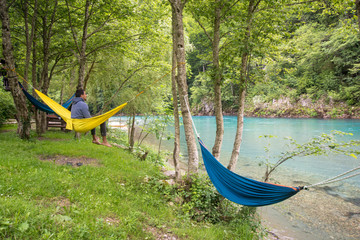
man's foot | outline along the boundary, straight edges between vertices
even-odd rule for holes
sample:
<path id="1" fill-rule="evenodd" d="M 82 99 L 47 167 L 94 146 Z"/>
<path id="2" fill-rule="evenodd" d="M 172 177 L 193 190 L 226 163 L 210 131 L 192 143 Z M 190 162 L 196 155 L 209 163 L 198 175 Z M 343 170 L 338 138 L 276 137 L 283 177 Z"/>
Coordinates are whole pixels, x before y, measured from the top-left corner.
<path id="1" fill-rule="evenodd" d="M 101 143 L 97 140 L 93 140 L 92 143 L 99 145 L 101 145 Z"/>
<path id="2" fill-rule="evenodd" d="M 112 145 L 107 142 L 103 142 L 102 145 L 109 147 L 112 147 Z"/>

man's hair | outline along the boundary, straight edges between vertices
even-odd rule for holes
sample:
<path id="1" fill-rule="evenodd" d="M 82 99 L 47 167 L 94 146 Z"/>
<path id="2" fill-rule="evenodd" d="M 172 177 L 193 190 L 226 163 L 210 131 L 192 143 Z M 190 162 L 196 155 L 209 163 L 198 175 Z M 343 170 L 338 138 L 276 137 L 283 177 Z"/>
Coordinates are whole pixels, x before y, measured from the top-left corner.
<path id="1" fill-rule="evenodd" d="M 84 94 L 84 90 L 82 89 L 78 89 L 77 91 L 76 89 L 75 96 L 75 97 L 79 97 Z"/>

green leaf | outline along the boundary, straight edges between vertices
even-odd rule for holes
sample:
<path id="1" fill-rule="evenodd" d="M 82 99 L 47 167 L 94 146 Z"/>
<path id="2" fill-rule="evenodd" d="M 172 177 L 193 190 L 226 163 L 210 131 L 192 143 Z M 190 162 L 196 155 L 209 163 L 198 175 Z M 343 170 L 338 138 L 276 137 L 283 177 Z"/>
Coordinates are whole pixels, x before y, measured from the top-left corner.
<path id="1" fill-rule="evenodd" d="M 60 222 L 70 221 L 73 219 L 71 217 L 64 215 L 58 215 L 54 218 L 56 218 L 56 220 Z"/>
<path id="2" fill-rule="evenodd" d="M 357 156 L 353 154 L 350 154 L 350 156 L 355 157 L 353 158 L 357 159 Z"/>
<path id="3" fill-rule="evenodd" d="M 18 228 L 19 231 L 22 232 L 26 232 L 24 231 L 28 230 L 29 226 L 28 222 L 24 222 L 23 224 L 22 222 Z"/>

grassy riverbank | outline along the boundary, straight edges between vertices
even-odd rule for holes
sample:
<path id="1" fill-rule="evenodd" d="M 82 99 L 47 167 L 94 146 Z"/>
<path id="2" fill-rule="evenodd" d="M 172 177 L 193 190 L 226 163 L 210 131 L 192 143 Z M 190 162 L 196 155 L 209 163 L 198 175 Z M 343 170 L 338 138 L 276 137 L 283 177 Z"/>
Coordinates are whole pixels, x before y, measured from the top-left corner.
<path id="1" fill-rule="evenodd" d="M 89 135 L 83 136 L 81 140 L 75 140 L 72 133 L 65 133 L 58 131 L 49 131 L 41 137 L 33 136 L 30 141 L 20 140 L 16 135 L 14 125 L 5 125 L 0 130 L 0 239 L 7 239 L 225 239 L 252 239 L 257 238 L 253 230 L 254 226 L 249 219 L 237 219 L 212 224 L 207 222 L 190 220 L 186 214 L 182 214 L 178 205 L 169 201 L 158 188 L 154 188 L 147 179 L 152 178 L 160 181 L 166 177 L 161 173 L 160 167 L 149 161 L 141 161 L 124 149 L 114 147 L 110 148 L 92 144 Z"/>

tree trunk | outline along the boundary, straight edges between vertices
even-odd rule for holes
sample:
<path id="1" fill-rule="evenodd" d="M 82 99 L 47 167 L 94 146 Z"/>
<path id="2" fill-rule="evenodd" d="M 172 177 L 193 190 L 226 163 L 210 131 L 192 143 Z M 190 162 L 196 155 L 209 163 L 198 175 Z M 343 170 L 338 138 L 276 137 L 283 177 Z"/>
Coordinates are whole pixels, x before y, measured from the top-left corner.
<path id="1" fill-rule="evenodd" d="M 49 68 L 50 51 L 51 35 L 51 28 L 48 28 L 48 21 L 47 16 L 43 16 L 43 31 L 42 35 L 43 51 L 43 65 L 41 75 L 41 83 L 42 83 L 41 87 L 41 91 L 46 95 L 49 87 L 49 74 L 48 76 Z"/>
<path id="2" fill-rule="evenodd" d="M 244 108 L 246 92 L 247 76 L 248 63 L 248 59 L 250 52 L 249 45 L 251 33 L 251 29 L 252 19 L 254 12 L 261 0 L 258 0 L 255 4 L 255 0 L 250 0 L 249 2 L 248 11 L 247 24 L 245 37 L 244 42 L 244 52 L 242 53 L 241 64 L 240 83 L 239 106 L 237 117 L 237 129 L 231 157 L 227 168 L 232 171 L 234 171 L 237 163 L 241 145 L 242 139 L 244 120 Z"/>
<path id="3" fill-rule="evenodd" d="M 8 69 L 7 71 L 11 93 L 13 97 L 17 113 L 17 117 L 18 127 L 17 132 L 22 139 L 30 139 L 30 131 L 31 127 L 30 122 L 30 116 L 27 108 L 26 101 L 25 97 L 20 88 L 18 84 L 18 79 L 16 73 L 11 70 L 15 69 L 15 64 L 13 54 L 13 47 L 11 42 L 10 25 L 10 21 L 7 6 L 7 0 L 0 0 L 0 16 L 2 24 L 2 37 L 3 55 L 5 59 L 5 68 Z"/>
<path id="4" fill-rule="evenodd" d="M 131 152 L 133 151 L 135 139 L 135 111 L 133 111 L 131 122 L 131 126 L 129 130 L 130 131 L 129 138 L 129 148 Z"/>
<path id="5" fill-rule="evenodd" d="M 50 50 L 50 39 L 51 41 L 50 33 L 51 29 L 48 29 L 48 19 L 46 15 L 43 18 L 42 26 L 43 30 L 42 34 L 43 52 L 43 64 L 41 73 L 41 77 L 39 88 L 40 88 L 42 93 L 47 94 L 47 93 L 49 86 L 49 80 L 48 73 L 49 69 L 48 64 L 49 66 Z M 41 111 L 38 111 L 38 118 L 37 118 L 39 126 L 37 126 L 37 133 L 40 135 L 46 132 L 46 113 Z"/>
<path id="6" fill-rule="evenodd" d="M 24 19 L 25 30 L 26 48 L 25 66 L 24 73 L 24 77 L 27 81 L 28 79 L 28 74 L 30 62 L 31 52 L 31 48 L 32 44 L 30 41 L 29 31 L 28 14 L 28 2 L 26 1 L 21 3 L 23 7 Z M 28 89 L 28 85 L 27 82 L 23 82 L 23 86 L 26 90 Z"/>
<path id="7" fill-rule="evenodd" d="M 355 4 L 357 16 L 358 24 L 358 30 L 360 33 L 360 0 L 355 0 Z"/>
<path id="8" fill-rule="evenodd" d="M 173 21 L 175 21 L 175 28 L 174 30 L 175 34 L 176 54 L 176 58 L 178 66 L 177 68 L 178 72 L 177 82 L 179 90 L 179 95 L 180 101 L 186 140 L 187 144 L 188 154 L 188 175 L 190 176 L 198 173 L 198 166 L 199 162 L 198 157 L 198 153 L 194 134 L 192 126 L 192 121 L 190 113 L 187 107 L 188 101 L 188 88 L 186 80 L 185 51 L 184 35 L 183 22 L 183 9 L 185 5 L 186 1 L 176 0 L 168 0 L 171 4 L 172 10 L 174 13 L 173 17 Z"/>
<path id="9" fill-rule="evenodd" d="M 158 151 L 158 159 L 160 159 L 161 147 L 163 135 L 163 129 L 162 131 L 159 138 Z"/>
<path id="10" fill-rule="evenodd" d="M 52 34 L 52 27 L 56 20 L 55 17 L 57 10 L 57 5 L 58 1 L 56 0 L 50 3 L 53 4 L 53 8 L 50 12 L 49 7 L 50 2 L 46 2 L 45 10 L 43 9 L 45 13 L 41 16 L 42 22 L 42 32 L 41 36 L 42 40 L 42 53 L 43 51 L 42 68 L 40 78 L 35 86 L 33 87 L 37 86 L 43 94 L 47 94 L 49 88 L 50 82 L 49 72 L 50 54 L 50 50 Z M 46 126 L 47 122 L 46 117 L 46 113 L 39 110 L 36 114 L 36 126 L 37 134 L 41 135 L 47 131 Z M 36 70 L 36 64 L 33 64 L 33 68 L 34 66 Z M 35 48 L 35 40 L 34 44 L 33 48 Z M 50 19 L 48 18 L 50 15 Z"/>
<path id="11" fill-rule="evenodd" d="M 83 32 L 81 46 L 79 54 L 79 77 L 77 89 L 84 88 L 85 73 L 86 57 L 86 51 L 87 37 L 89 14 L 90 1 L 88 0 L 86 1 L 85 10 L 84 23 L 83 28 Z"/>
<path id="12" fill-rule="evenodd" d="M 34 1 L 34 5 L 33 10 L 34 11 L 31 22 L 31 30 L 29 34 L 29 22 L 28 16 L 29 18 L 28 12 L 28 8 L 29 2 L 26 0 L 24 3 L 24 13 L 25 25 L 26 45 L 26 56 L 25 61 L 24 78 L 28 81 L 29 81 L 29 77 L 28 79 L 29 73 L 30 61 L 32 52 L 32 48 L 35 34 L 36 21 L 37 13 L 37 0 Z M 24 84 L 25 89 L 27 89 L 27 84 L 25 81 Z"/>
<path id="13" fill-rule="evenodd" d="M 172 86 L 173 105 L 174 123 L 175 130 L 174 137 L 174 143 L 173 158 L 175 171 L 175 175 L 176 181 L 179 181 L 181 177 L 180 170 L 180 166 L 179 162 L 180 156 L 180 121 L 179 117 L 178 100 L 177 86 L 176 83 L 177 81 L 176 70 L 175 68 L 177 63 L 176 60 L 176 56 L 175 52 L 176 48 L 175 35 L 175 21 L 172 21 L 172 31 L 173 39 L 172 60 L 172 69 L 173 69 L 171 74 Z M 174 14 L 175 14 L 173 9 L 172 13 L 172 17 L 174 20 Z"/>
<path id="14" fill-rule="evenodd" d="M 242 84 L 240 88 L 239 105 L 239 107 L 237 117 L 237 129 L 231 157 L 227 168 L 232 171 L 234 171 L 237 163 L 239 154 L 240 152 L 240 148 L 242 140 L 243 129 L 244 121 L 244 110 L 246 91 L 246 79 L 241 79 Z"/>
<path id="15" fill-rule="evenodd" d="M 215 10 L 214 27 L 213 52 L 214 79 L 214 103 L 216 122 L 216 134 L 215 141 L 214 145 L 212 149 L 212 153 L 215 158 L 219 159 L 223 138 L 224 132 L 223 115 L 222 110 L 221 93 L 221 89 L 222 73 L 220 67 L 219 57 L 220 49 L 219 50 L 220 42 L 220 34 L 221 14 L 222 6 L 219 5 L 220 0 L 217 0 L 216 8 Z"/>
<path id="16" fill-rule="evenodd" d="M 32 84 L 34 88 L 38 88 L 39 81 L 37 71 L 37 55 L 36 48 L 37 44 L 36 41 L 36 37 L 34 34 L 34 38 L 32 44 Z M 43 131 L 42 128 L 40 115 L 40 111 L 35 108 L 35 117 L 36 133 L 39 135 L 41 135 Z M 33 88 L 33 95 L 35 96 L 36 94 Z M 36 20 L 35 23 L 36 25 Z"/>

